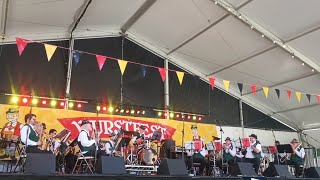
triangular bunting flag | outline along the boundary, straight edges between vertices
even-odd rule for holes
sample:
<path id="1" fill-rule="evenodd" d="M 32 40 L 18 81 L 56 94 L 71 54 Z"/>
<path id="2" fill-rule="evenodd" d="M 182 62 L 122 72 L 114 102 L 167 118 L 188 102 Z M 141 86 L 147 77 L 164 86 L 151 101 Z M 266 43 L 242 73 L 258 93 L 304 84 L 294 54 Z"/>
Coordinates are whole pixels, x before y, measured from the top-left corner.
<path id="1" fill-rule="evenodd" d="M 256 95 L 256 85 L 251 85 L 251 89 L 254 95 Z"/>
<path id="2" fill-rule="evenodd" d="M 46 52 L 48 60 L 48 63 L 50 61 L 57 47 L 57 46 L 52 45 L 48 44 L 44 44 L 44 45 Z"/>
<path id="3" fill-rule="evenodd" d="M 280 90 L 279 89 L 275 89 L 276 93 L 278 97 L 279 99 L 280 97 Z"/>
<path id="4" fill-rule="evenodd" d="M 166 77 L 166 69 L 164 68 L 158 68 L 160 74 L 163 82 L 164 82 L 164 81 Z"/>
<path id="5" fill-rule="evenodd" d="M 242 96 L 243 88 L 243 84 L 241 83 L 237 83 L 240 93 Z"/>
<path id="6" fill-rule="evenodd" d="M 300 103 L 301 99 L 301 92 L 296 92 L 296 96 L 299 103 Z"/>
<path id="7" fill-rule="evenodd" d="M 214 88 L 215 82 L 216 79 L 214 78 L 209 78 L 209 81 L 213 91 Z"/>
<path id="8" fill-rule="evenodd" d="M 182 84 L 184 76 L 184 72 L 182 72 L 176 71 L 176 74 L 178 78 L 180 85 Z"/>
<path id="9" fill-rule="evenodd" d="M 268 96 L 269 88 L 267 87 L 263 87 L 263 88 L 264 93 L 267 99 Z"/>
<path id="10" fill-rule="evenodd" d="M 28 43 L 28 40 L 20 38 L 16 38 L 17 47 L 19 52 L 19 55 L 20 57 L 23 52 L 25 48 Z"/>
<path id="11" fill-rule="evenodd" d="M 123 75 L 127 65 L 127 61 L 122 60 L 118 60 L 118 62 L 120 69 L 122 75 Z"/>
<path id="12" fill-rule="evenodd" d="M 310 94 L 306 94 L 306 95 L 308 99 L 310 104 L 311 99 L 311 95 Z"/>
<path id="13" fill-rule="evenodd" d="M 230 81 L 226 80 L 223 80 L 223 82 L 227 92 L 229 91 L 229 89 Z"/>
<path id="14" fill-rule="evenodd" d="M 99 69 L 101 71 L 103 67 L 106 60 L 106 57 L 105 56 L 97 55 L 96 56 L 96 57 Z"/>
<path id="15" fill-rule="evenodd" d="M 320 103 L 320 95 L 317 95 L 316 98 L 317 98 L 317 102 Z"/>
<path id="16" fill-rule="evenodd" d="M 77 51 L 73 51 L 73 58 L 76 66 L 77 66 L 80 60 L 81 53 Z"/>
<path id="17" fill-rule="evenodd" d="M 292 92 L 289 90 L 287 90 L 287 94 L 289 99 L 290 100 Z"/>

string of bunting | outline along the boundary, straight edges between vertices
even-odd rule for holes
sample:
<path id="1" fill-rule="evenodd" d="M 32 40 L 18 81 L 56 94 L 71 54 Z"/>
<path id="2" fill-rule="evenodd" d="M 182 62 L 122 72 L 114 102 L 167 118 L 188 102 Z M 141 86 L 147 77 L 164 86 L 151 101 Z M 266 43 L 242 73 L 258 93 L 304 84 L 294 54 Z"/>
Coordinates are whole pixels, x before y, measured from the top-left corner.
<path id="1" fill-rule="evenodd" d="M 130 61 L 119 59 L 112 57 L 95 54 L 78 50 L 73 50 L 73 59 L 76 65 L 80 62 L 81 54 L 87 54 L 95 56 L 97 61 L 98 67 L 101 72 L 105 63 L 108 59 L 117 61 L 122 75 L 123 76 L 128 63 L 133 64 L 140 65 L 146 67 L 158 69 L 160 75 L 163 82 L 165 80 L 167 71 L 175 72 L 181 86 L 186 72 L 177 71 L 160 67 L 153 66 Z M 25 48 L 29 42 L 40 43 L 38 44 L 43 44 L 46 52 L 48 62 L 50 61 L 53 55 L 57 48 L 65 49 L 70 51 L 70 48 L 62 47 L 34 41 L 32 41 L 20 38 L 16 38 L 17 48 L 18 48 L 19 56 L 21 56 Z M 233 82 L 237 84 L 241 95 L 242 95 L 244 85 L 250 86 L 252 92 L 255 96 L 257 92 L 257 85 L 251 84 L 242 83 L 226 80 L 222 80 L 222 81 L 227 92 L 229 92 L 230 82 Z M 315 96 L 318 103 L 320 103 L 320 95 L 296 91 L 295 94 L 298 101 L 300 104 L 301 100 L 302 94 L 305 94 L 309 102 L 311 102 L 311 96 Z M 214 89 L 215 83 L 217 79 L 213 77 L 208 78 L 213 91 Z M 269 87 L 265 86 L 261 86 L 266 98 L 268 98 L 269 92 Z M 292 94 L 292 90 L 285 90 L 290 101 Z M 282 90 L 278 89 L 274 89 L 276 93 L 278 98 L 280 98 L 281 92 Z"/>

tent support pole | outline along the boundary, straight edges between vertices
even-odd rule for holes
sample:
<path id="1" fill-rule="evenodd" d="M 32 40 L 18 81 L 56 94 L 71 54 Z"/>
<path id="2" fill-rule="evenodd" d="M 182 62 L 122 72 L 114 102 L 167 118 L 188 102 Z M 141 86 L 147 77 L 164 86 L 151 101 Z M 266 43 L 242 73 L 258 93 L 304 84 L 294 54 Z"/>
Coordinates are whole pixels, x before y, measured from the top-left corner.
<path id="1" fill-rule="evenodd" d="M 69 41 L 70 42 L 69 47 L 70 48 L 69 53 L 68 62 L 67 77 L 66 86 L 65 99 L 66 97 L 65 109 L 68 109 L 68 103 L 70 92 L 71 76 L 72 71 L 73 55 L 74 43 L 74 39 L 72 35 Z"/>
<path id="2" fill-rule="evenodd" d="M 169 75 L 167 70 L 166 73 L 166 77 L 164 83 L 164 104 L 165 108 L 164 108 L 167 114 L 166 118 L 169 119 Z M 167 66 L 169 66 L 169 62 L 168 59 L 165 59 L 164 62 L 164 68 L 166 69 L 170 68 Z"/>
<path id="3" fill-rule="evenodd" d="M 240 112 L 239 110 L 240 114 L 239 113 L 240 117 L 240 124 L 242 129 L 241 133 L 242 132 L 241 136 L 242 134 L 242 137 L 245 137 L 244 130 L 244 124 L 243 115 L 242 100 L 239 100 L 239 108 Z"/>

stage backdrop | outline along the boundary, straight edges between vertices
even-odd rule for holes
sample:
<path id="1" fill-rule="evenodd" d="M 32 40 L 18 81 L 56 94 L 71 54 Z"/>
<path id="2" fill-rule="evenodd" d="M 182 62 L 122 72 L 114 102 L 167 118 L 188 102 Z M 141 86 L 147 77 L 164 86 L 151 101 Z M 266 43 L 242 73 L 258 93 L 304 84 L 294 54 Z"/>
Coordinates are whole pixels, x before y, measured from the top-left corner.
<path id="1" fill-rule="evenodd" d="M 145 134 L 149 137 L 152 136 L 153 131 L 160 130 L 162 133 L 162 138 L 175 140 L 177 145 L 181 145 L 182 139 L 183 122 L 182 121 L 137 117 L 124 116 L 101 114 L 91 113 L 71 110 L 57 109 L 42 108 L 32 107 L 32 113 L 36 115 L 38 121 L 46 123 L 47 131 L 53 128 L 59 132 L 65 128 L 70 130 L 72 133 L 72 139 L 78 136 L 80 128 L 78 122 L 82 120 L 88 120 L 93 122 L 93 126 L 99 125 L 101 134 L 101 138 L 107 138 L 110 132 L 117 132 L 121 127 L 125 130 L 134 131 L 138 131 L 138 127 L 141 125 L 147 126 Z M 199 134 L 202 138 L 206 138 L 206 142 L 212 141 L 212 136 L 217 136 L 216 126 L 213 124 L 207 124 L 192 122 L 189 121 L 185 123 L 185 137 L 184 141 L 191 141 L 193 136 L 191 129 L 191 125 L 197 125 Z M 24 123 L 24 116 L 30 111 L 30 107 L 20 107 L 9 105 L 0 105 L 0 113 L 1 117 L 0 122 L 0 127 L 3 127 L 8 121 L 6 118 L 6 112 L 10 108 L 19 108 L 19 122 Z"/>

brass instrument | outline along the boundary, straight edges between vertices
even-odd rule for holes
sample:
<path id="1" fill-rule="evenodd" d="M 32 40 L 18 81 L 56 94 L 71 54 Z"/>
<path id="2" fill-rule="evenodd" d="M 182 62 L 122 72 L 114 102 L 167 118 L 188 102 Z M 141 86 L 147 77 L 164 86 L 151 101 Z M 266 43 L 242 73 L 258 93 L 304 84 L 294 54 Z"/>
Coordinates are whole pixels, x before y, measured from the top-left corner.
<path id="1" fill-rule="evenodd" d="M 43 126 L 40 122 L 36 122 L 35 127 L 35 131 L 38 133 L 39 137 L 39 141 L 41 142 L 38 146 L 39 149 L 43 150 L 43 146 L 46 146 L 46 143 L 43 142 L 46 142 L 46 133 L 44 131 Z"/>

